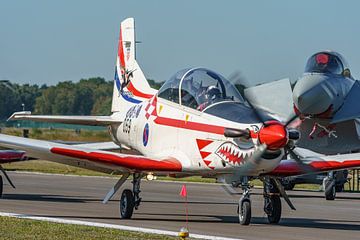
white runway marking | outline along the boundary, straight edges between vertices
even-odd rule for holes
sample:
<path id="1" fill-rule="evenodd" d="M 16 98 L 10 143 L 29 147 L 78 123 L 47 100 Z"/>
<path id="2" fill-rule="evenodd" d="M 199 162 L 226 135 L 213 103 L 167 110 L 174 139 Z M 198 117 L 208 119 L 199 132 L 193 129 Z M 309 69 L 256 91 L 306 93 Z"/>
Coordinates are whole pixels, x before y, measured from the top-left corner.
<path id="1" fill-rule="evenodd" d="M 178 236 L 178 232 L 163 230 L 147 228 L 136 227 L 121 225 L 110 224 L 93 222 L 77 220 L 71 220 L 59 218 L 47 217 L 32 216 L 32 215 L 12 213 L 0 212 L 0 216 L 9 217 L 13 217 L 23 219 L 28 219 L 42 221 L 46 221 L 50 222 L 68 224 L 81 225 L 97 227 L 116 229 L 120 230 L 146 233 L 164 235 L 174 236 Z M 205 235 L 197 234 L 190 234 L 190 238 L 200 239 L 217 240 L 245 240 L 243 239 L 222 237 Z"/>

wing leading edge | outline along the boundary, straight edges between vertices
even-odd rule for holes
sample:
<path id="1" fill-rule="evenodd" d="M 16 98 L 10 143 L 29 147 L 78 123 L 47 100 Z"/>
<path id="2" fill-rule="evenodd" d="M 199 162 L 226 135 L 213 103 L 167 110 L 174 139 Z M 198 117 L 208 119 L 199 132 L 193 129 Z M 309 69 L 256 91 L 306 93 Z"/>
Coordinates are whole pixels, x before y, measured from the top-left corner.
<path id="1" fill-rule="evenodd" d="M 115 171 L 121 169 L 126 172 L 137 171 L 164 172 L 168 172 L 170 173 L 182 171 L 182 165 L 177 159 L 170 157 L 163 159 L 153 159 L 138 155 L 123 154 L 105 151 L 94 150 L 94 149 L 68 145 L 41 140 L 29 139 L 1 134 L 0 135 L 0 146 L 9 147 L 26 151 L 27 156 L 34 157 L 44 160 L 67 163 L 73 165 L 78 162 L 77 166 L 90 169 L 94 169 L 95 168 L 85 167 L 87 163 L 98 165 L 104 169 Z"/>
<path id="2" fill-rule="evenodd" d="M 351 154 L 335 155 L 323 156 L 319 156 L 301 158 L 307 167 L 305 172 L 304 167 L 299 165 L 292 159 L 286 160 L 282 160 L 278 166 L 272 171 L 265 175 L 280 176 L 291 176 L 307 174 L 323 172 L 346 169 L 356 168 L 360 167 L 360 153 L 353 153 Z"/>
<path id="3" fill-rule="evenodd" d="M 27 120 L 45 122 L 61 123 L 68 124 L 78 124 L 82 125 L 101 126 L 105 126 L 110 125 L 116 123 L 120 123 L 122 122 L 117 119 L 113 118 L 110 116 L 73 116 L 51 115 L 33 115 L 29 112 L 25 111 L 26 112 L 17 112 L 13 113 L 11 117 L 7 120 Z"/>

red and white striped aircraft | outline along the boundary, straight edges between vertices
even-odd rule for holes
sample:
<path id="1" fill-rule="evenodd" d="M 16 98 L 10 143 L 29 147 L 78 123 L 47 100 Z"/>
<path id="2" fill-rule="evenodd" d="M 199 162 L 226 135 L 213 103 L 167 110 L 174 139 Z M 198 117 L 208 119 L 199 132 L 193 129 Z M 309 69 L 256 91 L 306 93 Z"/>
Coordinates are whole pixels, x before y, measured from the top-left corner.
<path id="1" fill-rule="evenodd" d="M 104 202 L 108 201 L 121 186 L 129 176 L 133 174 L 133 189 L 123 189 L 120 202 L 120 218 L 131 218 L 134 209 L 140 206 L 140 181 L 144 177 L 151 179 L 156 175 L 168 175 L 173 177 L 196 176 L 213 177 L 225 183 L 243 187 L 243 194 L 239 201 L 238 215 L 240 224 L 246 225 L 250 223 L 251 213 L 249 178 L 260 178 L 264 183 L 264 208 L 270 223 L 278 223 L 281 217 L 281 195 L 291 208 L 295 210 L 277 177 L 357 167 L 360 167 L 360 154 L 351 154 L 331 156 L 316 155 L 304 157 L 296 155 L 293 146 L 300 135 L 276 119 L 262 120 L 264 114 L 253 108 L 251 102 L 247 102 L 230 82 L 216 72 L 203 68 L 190 68 L 179 71 L 166 82 L 158 91 L 150 87 L 135 58 L 135 31 L 133 18 L 128 18 L 121 23 L 113 92 L 112 116 L 56 116 L 32 115 L 28 112 L 14 113 L 9 119 L 18 120 L 23 119 L 27 120 L 103 126 L 107 126 L 114 142 L 79 145 L 69 145 L 0 134 L 0 146 L 26 151 L 27 156 L 108 173 L 117 173 L 123 175 L 105 197 Z M 114 147 L 125 146 L 137 151 L 140 155 L 110 152 Z M 287 151 L 293 159 L 283 160 Z"/>

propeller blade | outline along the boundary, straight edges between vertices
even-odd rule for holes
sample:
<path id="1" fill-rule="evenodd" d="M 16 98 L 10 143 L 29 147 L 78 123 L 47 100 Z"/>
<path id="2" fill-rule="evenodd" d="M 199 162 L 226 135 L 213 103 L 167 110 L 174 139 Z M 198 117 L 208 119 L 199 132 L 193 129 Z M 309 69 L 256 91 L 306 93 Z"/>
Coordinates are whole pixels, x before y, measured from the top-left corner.
<path id="1" fill-rule="evenodd" d="M 295 115 L 291 116 L 291 119 L 290 117 L 288 121 L 287 119 L 287 123 L 286 121 L 285 126 L 286 127 L 289 125 L 299 117 L 297 114 L 293 114 Z"/>
<path id="2" fill-rule="evenodd" d="M 313 172 L 313 169 L 302 160 L 301 159 L 290 147 L 286 146 L 285 149 L 285 151 L 289 152 L 287 153 L 290 154 L 291 158 L 295 160 L 295 161 L 299 166 L 301 168 L 302 172 L 306 173 L 310 173 Z"/>
<path id="3" fill-rule="evenodd" d="M 295 206 L 292 203 L 283 186 L 277 178 L 272 178 L 274 181 L 281 195 L 287 203 L 292 210 L 296 210 Z"/>
<path id="4" fill-rule="evenodd" d="M 232 195 L 230 196 L 235 195 L 241 195 L 242 193 L 237 192 L 234 187 L 229 184 L 221 184 L 221 186 L 227 194 Z"/>

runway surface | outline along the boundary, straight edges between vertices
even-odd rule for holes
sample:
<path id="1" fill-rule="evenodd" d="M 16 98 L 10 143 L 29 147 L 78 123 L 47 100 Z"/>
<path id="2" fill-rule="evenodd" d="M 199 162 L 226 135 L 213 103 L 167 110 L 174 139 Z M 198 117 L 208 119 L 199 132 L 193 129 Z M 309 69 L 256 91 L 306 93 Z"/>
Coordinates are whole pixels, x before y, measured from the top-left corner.
<path id="1" fill-rule="evenodd" d="M 182 183 L 151 181 L 142 181 L 142 205 L 134 214 L 131 220 L 119 220 L 119 196 L 121 191 L 107 204 L 100 203 L 108 190 L 115 184 L 116 179 L 96 177 L 84 177 L 53 175 L 45 175 L 11 172 L 10 175 L 17 188 L 13 190 L 7 183 L 4 187 L 4 195 L 0 202 L 0 211 L 40 216 L 82 220 L 88 221 L 177 231 L 185 225 L 185 214 L 184 201 L 179 195 Z M 288 191 L 298 211 L 291 211 L 282 199 L 283 211 L 282 219 L 278 225 L 269 225 L 263 210 L 263 199 L 260 190 L 254 190 L 252 197 L 252 208 L 253 218 L 250 226 L 242 226 L 238 224 L 237 207 L 237 202 L 240 195 L 230 196 L 218 185 L 212 184 L 189 184 L 186 185 L 188 190 L 189 224 L 190 232 L 194 233 L 245 239 L 329 239 L 360 239 L 360 194 L 339 193 L 335 201 L 325 201 L 322 192 Z M 128 181 L 124 186 L 130 189 L 131 185 Z"/>

